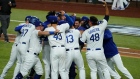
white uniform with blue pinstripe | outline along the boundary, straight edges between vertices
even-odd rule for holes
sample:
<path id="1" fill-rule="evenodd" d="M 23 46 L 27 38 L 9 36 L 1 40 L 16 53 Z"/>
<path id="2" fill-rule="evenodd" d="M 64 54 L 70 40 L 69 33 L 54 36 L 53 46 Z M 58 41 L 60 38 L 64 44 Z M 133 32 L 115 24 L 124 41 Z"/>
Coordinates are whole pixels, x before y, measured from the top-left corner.
<path id="1" fill-rule="evenodd" d="M 96 77 L 97 71 L 97 65 L 101 68 L 103 73 L 104 73 L 105 79 L 111 79 L 110 76 L 110 74 L 107 68 L 107 64 L 106 59 L 104 53 L 103 45 L 103 41 L 104 31 L 107 25 L 107 22 L 104 18 L 103 21 L 101 24 L 90 27 L 90 28 L 83 32 L 82 36 L 81 41 L 84 42 L 86 41 L 87 43 L 87 47 L 86 58 L 91 71 L 91 79 L 97 79 L 97 75 Z"/>
<path id="2" fill-rule="evenodd" d="M 67 58 L 66 65 L 67 74 L 69 74 L 69 70 L 71 65 L 74 60 L 75 63 L 77 67 L 78 65 L 79 75 L 79 79 L 85 79 L 85 70 L 84 65 L 83 58 L 80 51 L 79 44 L 79 39 L 81 36 L 80 32 L 79 31 L 79 30 L 74 29 L 70 29 L 66 31 L 66 45 L 65 43 L 66 49 L 66 53 L 67 57 L 65 58 Z M 69 79 L 68 77 L 67 79 Z"/>

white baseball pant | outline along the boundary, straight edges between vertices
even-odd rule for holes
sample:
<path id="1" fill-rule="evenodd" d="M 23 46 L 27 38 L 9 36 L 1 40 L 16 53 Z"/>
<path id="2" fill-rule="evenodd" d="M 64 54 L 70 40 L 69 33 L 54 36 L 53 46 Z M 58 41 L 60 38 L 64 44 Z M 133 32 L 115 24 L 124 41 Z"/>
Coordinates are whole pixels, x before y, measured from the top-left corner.
<path id="1" fill-rule="evenodd" d="M 49 44 L 45 44 L 43 45 L 42 56 L 43 58 L 42 59 L 44 63 L 45 71 L 45 79 L 51 78 L 50 77 L 50 65 L 51 67 L 50 62 L 50 45 Z"/>
<path id="2" fill-rule="evenodd" d="M 25 58 L 25 54 L 27 51 L 28 45 L 24 42 L 25 43 L 21 42 L 17 45 L 19 46 L 17 48 L 19 56 L 18 60 L 17 64 L 18 63 L 15 68 L 16 68 L 16 71 L 14 71 L 14 77 L 13 78 L 17 77 L 16 76 L 19 72 L 22 65 L 23 61 Z M 20 67 L 19 68 L 19 66 L 20 66 Z"/>
<path id="3" fill-rule="evenodd" d="M 66 65 L 65 67 L 66 61 L 66 52 L 65 47 L 58 46 L 60 47 L 57 46 L 55 47 L 51 47 L 50 59 L 51 61 L 51 79 L 58 79 L 58 74 L 60 74 L 61 78 L 62 79 L 66 79 L 67 75 L 66 77 Z"/>
<path id="4" fill-rule="evenodd" d="M 98 69 L 97 65 L 97 63 L 100 68 L 101 68 L 104 75 L 105 79 L 111 79 L 109 71 L 107 67 L 107 64 L 106 59 L 104 55 L 103 50 L 97 50 L 91 49 L 93 50 L 88 50 L 86 53 L 86 57 L 89 67 L 91 71 L 90 76 L 91 74 L 91 79 L 97 79 L 97 67 Z"/>
<path id="5" fill-rule="evenodd" d="M 67 74 L 69 74 L 69 70 L 71 65 L 74 60 L 75 63 L 77 67 L 78 65 L 79 74 L 79 78 L 81 79 L 85 79 L 85 72 L 84 63 L 79 47 L 78 49 L 74 48 L 68 48 L 70 49 L 66 49 L 66 59 L 67 57 L 66 64 L 66 70 Z M 67 79 L 69 79 L 68 77 Z M 76 50 L 75 51 L 75 49 L 76 49 Z"/>
<path id="6" fill-rule="evenodd" d="M 12 46 L 12 48 L 10 58 L 7 64 L 4 68 L 2 73 L 1 76 L 3 79 L 5 77 L 8 71 L 13 65 L 17 59 L 18 58 L 17 45 L 15 42 Z M 18 71 L 16 69 L 15 67 L 15 71 Z M 17 64 L 18 64 L 18 63 L 17 62 Z"/>
<path id="7" fill-rule="evenodd" d="M 114 78 L 112 79 L 120 79 L 121 77 L 119 74 L 114 71 L 108 66 L 109 67 L 107 67 L 109 71 L 111 76 Z M 105 79 L 101 69 L 99 66 L 97 71 L 99 78 L 100 79 Z M 98 65 L 97 64 L 97 66 L 98 66 Z"/>
<path id="8" fill-rule="evenodd" d="M 133 79 L 132 75 L 130 74 L 128 70 L 124 67 L 122 60 L 120 56 L 120 54 L 117 54 L 111 58 L 107 59 L 108 64 L 112 70 L 116 71 L 114 66 L 114 63 L 117 67 L 127 78 L 132 79 Z M 117 73 L 118 72 L 116 72 L 116 73 Z"/>
<path id="9" fill-rule="evenodd" d="M 39 55 L 33 54 L 35 53 L 28 51 L 30 52 L 26 52 L 25 60 L 24 60 L 23 64 L 20 69 L 20 71 L 23 77 L 26 76 L 31 68 L 35 68 L 34 69 L 36 73 L 36 74 L 41 75 L 43 75 L 43 70 L 41 62 L 38 56 Z"/>

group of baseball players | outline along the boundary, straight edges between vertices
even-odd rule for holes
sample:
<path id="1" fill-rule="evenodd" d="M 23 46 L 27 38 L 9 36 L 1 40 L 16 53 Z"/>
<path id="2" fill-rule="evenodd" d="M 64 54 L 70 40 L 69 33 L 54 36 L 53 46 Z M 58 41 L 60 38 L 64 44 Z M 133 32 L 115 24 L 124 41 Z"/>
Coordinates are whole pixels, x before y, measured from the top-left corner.
<path id="1" fill-rule="evenodd" d="M 8 70 L 10 69 L 12 65 L 16 62 L 16 66 L 14 72 L 13 78 L 11 79 L 22 79 L 26 77 L 26 79 L 40 79 L 43 74 L 43 69 L 42 64 L 39 57 L 40 52 L 42 51 L 42 59 L 44 64 L 45 78 L 46 79 L 75 79 L 76 75 L 75 66 L 77 66 L 79 71 L 79 78 L 82 79 L 86 79 L 86 75 L 85 71 L 83 58 L 81 54 L 81 51 L 85 44 L 86 42 L 86 57 L 87 63 L 90 69 L 90 75 L 91 79 L 97 79 L 97 73 L 100 79 L 111 79 L 111 75 L 114 79 L 121 79 L 121 77 L 117 72 L 115 69 L 115 64 L 119 70 L 129 79 L 133 79 L 133 78 L 129 72 L 123 65 L 120 55 L 119 55 L 117 47 L 113 41 L 112 33 L 111 33 L 109 29 L 106 29 L 109 18 L 109 12 L 106 1 L 105 3 L 104 1 L 105 12 L 105 16 L 103 20 L 102 21 L 98 21 L 98 19 L 94 16 L 90 16 L 89 19 L 86 15 L 81 18 L 77 18 L 75 12 L 73 15 L 69 16 L 66 12 L 62 10 L 59 12 L 51 11 L 46 15 L 46 19 L 48 19 L 44 22 L 41 22 L 40 19 L 34 16 L 26 16 L 25 19 L 25 23 L 22 23 L 15 27 L 15 31 L 17 32 L 17 36 L 14 43 L 12 47 L 10 59 L 9 61 L 3 70 L 2 74 L 0 75 L 0 79 L 4 79 Z"/>

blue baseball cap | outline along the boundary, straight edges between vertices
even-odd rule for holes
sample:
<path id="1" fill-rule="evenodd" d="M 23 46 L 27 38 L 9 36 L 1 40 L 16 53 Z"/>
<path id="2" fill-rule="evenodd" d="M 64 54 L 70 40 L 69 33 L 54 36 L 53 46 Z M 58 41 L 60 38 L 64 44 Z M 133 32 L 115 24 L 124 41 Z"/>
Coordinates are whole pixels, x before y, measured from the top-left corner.
<path id="1" fill-rule="evenodd" d="M 33 16 L 28 15 L 30 16 L 26 16 L 25 19 L 25 21 L 29 21 L 30 23 L 30 21 L 32 17 Z"/>
<path id="2" fill-rule="evenodd" d="M 30 22 L 30 24 L 31 22 L 34 26 L 36 22 L 40 20 L 36 17 L 31 17 Z"/>
<path id="3" fill-rule="evenodd" d="M 57 22 L 58 22 L 58 20 L 57 16 L 49 16 L 48 19 L 48 21 L 52 23 Z"/>
<path id="4" fill-rule="evenodd" d="M 36 26 L 34 27 L 43 26 L 43 23 L 40 21 L 36 21 L 34 25 Z"/>
<path id="5" fill-rule="evenodd" d="M 83 21 L 88 21 L 90 19 L 86 16 L 84 16 L 80 19 Z"/>

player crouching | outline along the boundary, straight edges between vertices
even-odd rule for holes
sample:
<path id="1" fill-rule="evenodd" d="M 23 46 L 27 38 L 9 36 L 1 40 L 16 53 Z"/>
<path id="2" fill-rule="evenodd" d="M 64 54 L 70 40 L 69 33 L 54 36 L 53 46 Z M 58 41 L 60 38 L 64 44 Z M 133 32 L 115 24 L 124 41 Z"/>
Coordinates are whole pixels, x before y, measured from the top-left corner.
<path id="1" fill-rule="evenodd" d="M 34 21 L 31 21 L 33 25 L 35 25 L 36 30 L 33 31 L 31 36 L 30 38 L 29 49 L 27 50 L 24 62 L 23 62 L 21 67 L 20 72 L 16 77 L 15 79 L 21 79 L 28 74 L 28 73 L 31 68 L 35 68 L 34 69 L 36 73 L 36 76 L 35 74 L 34 79 L 40 79 L 43 74 L 43 70 L 42 65 L 38 56 L 42 48 L 42 46 L 40 36 L 44 35 L 45 36 L 46 36 L 60 32 L 58 30 L 52 31 L 42 31 L 44 27 L 43 26 L 41 20 L 40 22 L 37 18 L 33 18 L 35 19 L 31 19 Z"/>

